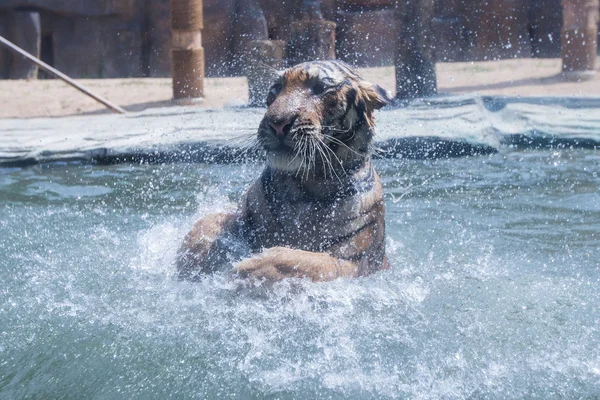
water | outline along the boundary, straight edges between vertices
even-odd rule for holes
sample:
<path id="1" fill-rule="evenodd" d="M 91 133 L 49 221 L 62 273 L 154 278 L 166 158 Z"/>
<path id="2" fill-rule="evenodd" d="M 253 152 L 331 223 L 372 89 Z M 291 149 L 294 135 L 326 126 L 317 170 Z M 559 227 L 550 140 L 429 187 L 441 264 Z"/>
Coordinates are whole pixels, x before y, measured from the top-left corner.
<path id="1" fill-rule="evenodd" d="M 195 284 L 175 280 L 173 259 L 183 236 L 198 216 L 231 206 L 260 171 L 260 165 L 200 165 L 188 164 L 89 166 L 65 164 L 0 170 L 0 398 L 333 398 L 488 399 L 511 398 L 598 398 L 600 387 L 600 152 L 581 150 L 526 152 L 508 150 L 491 156 L 432 161 L 377 161 L 387 195 L 388 254 L 394 268 L 368 277 L 317 284 L 293 280 L 266 287 L 248 286 L 224 273 L 212 275 Z"/>

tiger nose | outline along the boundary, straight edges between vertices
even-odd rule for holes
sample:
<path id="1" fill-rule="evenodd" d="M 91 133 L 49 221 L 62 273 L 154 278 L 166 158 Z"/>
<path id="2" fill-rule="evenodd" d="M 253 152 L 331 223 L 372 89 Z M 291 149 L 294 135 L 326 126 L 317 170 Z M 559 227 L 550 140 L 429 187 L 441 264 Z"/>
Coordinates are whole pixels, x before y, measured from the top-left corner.
<path id="1" fill-rule="evenodd" d="M 278 137 L 282 137 L 286 135 L 290 132 L 294 119 L 290 118 L 291 119 L 270 119 L 268 123 Z"/>

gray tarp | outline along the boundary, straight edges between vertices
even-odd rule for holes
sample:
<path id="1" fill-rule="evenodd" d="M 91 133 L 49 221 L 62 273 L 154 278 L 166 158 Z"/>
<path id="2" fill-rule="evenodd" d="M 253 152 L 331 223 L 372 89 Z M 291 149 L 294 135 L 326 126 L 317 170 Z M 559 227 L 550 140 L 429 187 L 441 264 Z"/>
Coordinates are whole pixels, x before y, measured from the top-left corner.
<path id="1" fill-rule="evenodd" d="M 235 108 L 212 110 L 194 108 L 172 107 L 125 115 L 82 116 L 59 118 L 12 119 L 0 120 L 0 165 L 23 165 L 56 161 L 113 162 L 133 160 L 227 162 L 238 158 L 255 133 L 265 109 Z M 600 148 L 600 98 L 519 98 L 454 96 L 420 100 L 402 107 L 391 107 L 377 113 L 376 142 L 382 156 L 414 158 L 433 158 L 494 153 L 504 146 L 529 147 L 575 147 Z"/>

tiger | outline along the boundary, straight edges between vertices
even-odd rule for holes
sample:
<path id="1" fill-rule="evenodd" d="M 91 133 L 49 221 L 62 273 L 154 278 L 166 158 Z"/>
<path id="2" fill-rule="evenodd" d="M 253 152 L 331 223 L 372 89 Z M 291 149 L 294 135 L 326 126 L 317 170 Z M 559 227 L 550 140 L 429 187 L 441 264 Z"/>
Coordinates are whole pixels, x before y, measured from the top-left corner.
<path id="1" fill-rule="evenodd" d="M 385 250 L 385 208 L 382 182 L 372 164 L 374 129 L 374 111 L 390 103 L 392 98 L 386 90 L 361 78 L 348 64 L 338 60 L 304 62 L 280 72 L 268 93 L 266 101 L 267 109 L 259 125 L 256 140 L 266 155 L 266 165 L 260 177 L 252 183 L 235 212 L 211 214 L 197 221 L 184 239 L 177 257 L 177 276 L 183 280 L 195 281 L 225 265 L 231 265 L 232 241 L 242 242 L 249 250 L 242 260 L 233 264 L 232 273 L 243 278 L 277 281 L 287 278 L 307 278 L 314 282 L 331 280 L 342 277 L 358 277 L 389 268 Z"/>

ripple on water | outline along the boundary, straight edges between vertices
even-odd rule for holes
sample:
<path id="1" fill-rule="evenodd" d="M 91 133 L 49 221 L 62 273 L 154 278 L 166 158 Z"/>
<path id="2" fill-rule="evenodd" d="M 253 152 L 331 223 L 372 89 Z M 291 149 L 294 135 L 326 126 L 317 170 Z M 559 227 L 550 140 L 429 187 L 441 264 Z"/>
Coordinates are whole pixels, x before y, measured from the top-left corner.
<path id="1" fill-rule="evenodd" d="M 39 171 L 15 170 L 9 172 L 11 195 L 0 186 L 0 196 L 23 199 L 0 207 L 0 398 L 53 397 L 77 392 L 77 397 L 130 398 L 270 398 L 594 398 L 600 394 L 600 294 L 599 251 L 592 243 L 600 231 L 598 182 L 587 159 L 595 152 L 561 155 L 559 169 L 541 153 L 496 155 L 491 157 L 431 162 L 404 162 L 379 165 L 387 190 L 402 193 L 412 183 L 409 193 L 398 202 L 388 199 L 388 252 L 393 269 L 360 279 L 342 279 L 320 285 L 294 279 L 272 285 L 249 284 L 224 272 L 204 277 L 197 285 L 175 280 L 173 260 L 180 242 L 194 220 L 204 214 L 232 207 L 256 172 L 256 167 L 164 166 L 57 167 Z M 91 191 L 82 201 L 72 201 L 74 185 L 108 188 L 105 193 Z M 44 193 L 27 191 L 33 184 L 46 188 Z M 565 190 L 565 180 L 575 184 Z"/>

